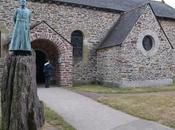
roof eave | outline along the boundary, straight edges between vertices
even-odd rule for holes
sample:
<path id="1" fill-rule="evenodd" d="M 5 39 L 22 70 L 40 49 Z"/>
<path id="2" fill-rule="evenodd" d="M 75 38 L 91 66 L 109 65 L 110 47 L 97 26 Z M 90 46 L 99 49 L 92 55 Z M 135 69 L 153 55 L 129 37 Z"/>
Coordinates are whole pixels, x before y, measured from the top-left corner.
<path id="1" fill-rule="evenodd" d="M 96 50 L 101 50 L 110 48 L 115 47 L 116 47 L 120 46 L 121 48 L 122 43 L 118 44 L 116 44 L 112 46 L 106 46 L 97 48 Z"/>
<path id="2" fill-rule="evenodd" d="M 81 4 L 72 2 L 67 2 L 56 0 L 51 0 L 50 3 L 59 5 L 62 4 L 69 6 L 79 7 L 84 8 L 93 9 L 106 11 L 111 12 L 119 12 L 117 13 L 125 12 L 125 10 L 123 9 L 118 10 L 110 8 L 100 7 L 99 7 L 88 5 Z M 49 2 L 44 2 L 47 3 Z"/>
<path id="3" fill-rule="evenodd" d="M 159 15 L 156 16 L 158 19 L 167 20 L 175 21 L 175 18 L 170 17 L 158 16 Z"/>

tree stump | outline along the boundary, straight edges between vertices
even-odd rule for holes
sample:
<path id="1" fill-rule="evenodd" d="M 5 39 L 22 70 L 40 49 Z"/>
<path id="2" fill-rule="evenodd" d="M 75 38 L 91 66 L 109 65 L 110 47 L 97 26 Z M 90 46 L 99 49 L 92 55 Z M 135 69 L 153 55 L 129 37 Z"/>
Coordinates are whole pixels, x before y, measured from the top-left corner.
<path id="1" fill-rule="evenodd" d="M 38 130 L 43 126 L 44 122 L 44 106 L 42 102 L 39 99 L 37 95 L 36 73 L 35 60 L 34 56 L 9 56 L 6 60 L 6 64 L 4 69 L 2 85 L 1 90 L 1 103 L 2 111 L 2 130 Z"/>

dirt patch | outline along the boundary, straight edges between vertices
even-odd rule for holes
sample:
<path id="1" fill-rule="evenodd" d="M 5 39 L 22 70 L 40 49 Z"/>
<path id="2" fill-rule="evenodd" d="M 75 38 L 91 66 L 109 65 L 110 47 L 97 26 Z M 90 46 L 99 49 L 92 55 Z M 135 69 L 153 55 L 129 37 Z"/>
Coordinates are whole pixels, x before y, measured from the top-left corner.
<path id="1" fill-rule="evenodd" d="M 60 130 L 62 129 L 58 128 L 58 126 L 50 125 L 52 124 L 45 123 L 44 128 L 43 126 L 43 130 Z"/>

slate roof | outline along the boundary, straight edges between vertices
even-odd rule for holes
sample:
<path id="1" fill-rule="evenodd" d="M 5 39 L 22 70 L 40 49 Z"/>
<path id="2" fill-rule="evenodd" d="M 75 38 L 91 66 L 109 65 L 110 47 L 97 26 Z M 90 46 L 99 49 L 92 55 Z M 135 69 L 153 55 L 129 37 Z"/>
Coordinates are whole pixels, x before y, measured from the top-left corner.
<path id="1" fill-rule="evenodd" d="M 156 16 L 161 17 L 167 18 L 171 18 L 175 19 L 175 9 L 172 7 L 166 4 L 161 3 L 163 2 L 151 1 L 150 3 L 153 10 Z"/>
<path id="2" fill-rule="evenodd" d="M 155 13 L 153 9 L 151 4 L 149 3 L 147 4 L 145 4 L 145 5 L 138 8 L 132 10 L 128 12 L 123 13 L 120 17 L 118 21 L 116 23 L 111 29 L 105 38 L 102 42 L 100 46 L 97 48 L 100 49 L 106 48 L 110 47 L 117 46 L 121 45 L 128 35 L 137 21 L 138 21 L 139 17 L 143 14 L 147 6 L 150 6 L 153 11 L 154 15 Z M 167 36 L 159 22 L 158 22 L 164 33 L 171 47 L 173 48 L 173 47 Z"/>
<path id="3" fill-rule="evenodd" d="M 101 8 L 116 10 L 122 11 L 131 10 L 129 9 L 134 8 L 138 5 L 142 4 L 146 1 L 149 1 L 147 0 L 54 0 L 56 1 L 69 3 L 76 4 L 85 5 L 94 7 Z"/>
<path id="4" fill-rule="evenodd" d="M 97 49 L 99 49 L 115 46 L 122 44 L 122 43 L 126 38 L 130 32 L 134 25 L 145 10 L 145 8 L 147 7 L 144 6 L 140 7 L 136 9 L 134 9 L 128 12 L 123 14 L 114 26 L 103 41 L 99 48 Z"/>
<path id="5" fill-rule="evenodd" d="M 61 2 L 73 4 L 83 5 L 93 7 L 107 9 L 119 11 L 128 11 L 134 8 L 136 8 L 149 2 L 150 2 L 151 5 L 156 15 L 156 16 L 160 17 L 169 18 L 175 19 L 175 9 L 166 4 L 163 4 L 162 2 L 147 0 L 52 0 L 55 2 Z"/>

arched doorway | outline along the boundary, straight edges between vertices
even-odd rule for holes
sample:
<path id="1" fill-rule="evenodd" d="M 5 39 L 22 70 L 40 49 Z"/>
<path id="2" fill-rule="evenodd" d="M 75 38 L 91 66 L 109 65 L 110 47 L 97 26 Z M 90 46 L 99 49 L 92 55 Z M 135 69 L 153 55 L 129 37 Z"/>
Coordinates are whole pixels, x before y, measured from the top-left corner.
<path id="1" fill-rule="evenodd" d="M 47 57 L 45 53 L 43 51 L 39 50 L 35 50 L 36 56 L 36 79 L 38 84 L 43 84 L 45 80 L 43 70 L 43 66 L 47 59 Z"/>
<path id="2" fill-rule="evenodd" d="M 44 51 L 42 52 L 46 52 L 46 54 L 51 61 L 55 68 L 55 77 L 56 84 L 62 87 L 71 87 L 73 84 L 73 52 L 72 54 L 73 48 L 71 44 L 71 43 L 55 30 L 54 29 L 54 28 L 45 21 L 41 21 L 41 22 L 36 24 L 35 26 L 31 27 L 30 34 L 30 38 L 32 42 L 32 47 L 34 50 L 38 49 Z"/>
<path id="3" fill-rule="evenodd" d="M 53 42 L 49 41 L 51 40 L 43 39 L 37 39 L 32 42 L 32 47 L 35 51 L 36 55 L 36 75 L 37 83 L 40 84 L 44 83 L 44 79 L 43 68 L 44 64 L 48 59 L 50 62 L 54 67 L 54 74 L 51 81 L 53 85 L 54 84 L 59 82 L 59 74 L 58 76 L 59 68 L 58 60 L 59 58 L 59 53 L 56 47 Z"/>

